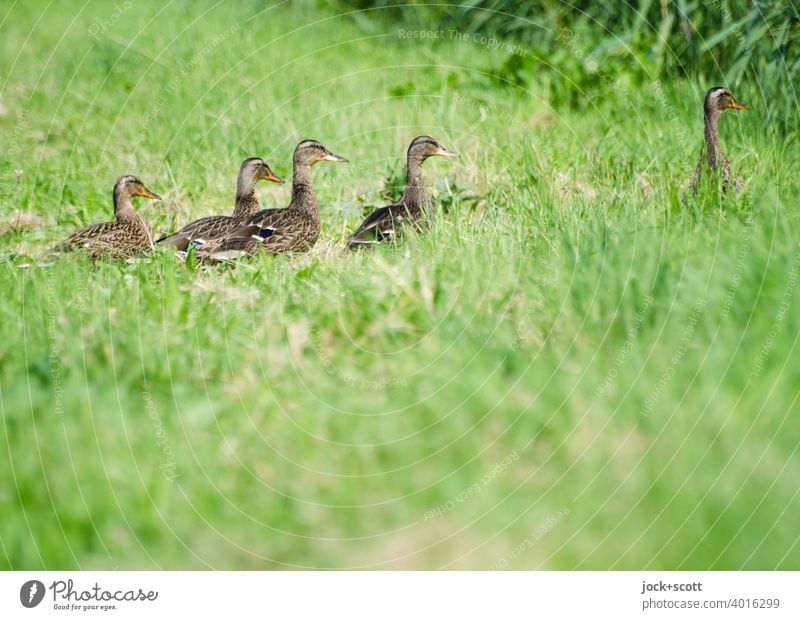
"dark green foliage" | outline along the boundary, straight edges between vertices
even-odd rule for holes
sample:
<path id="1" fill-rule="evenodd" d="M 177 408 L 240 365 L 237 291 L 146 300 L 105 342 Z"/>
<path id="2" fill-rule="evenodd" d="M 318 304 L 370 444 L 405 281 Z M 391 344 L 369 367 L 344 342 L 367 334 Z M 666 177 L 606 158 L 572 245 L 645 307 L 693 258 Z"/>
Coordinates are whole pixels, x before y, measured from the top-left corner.
<path id="1" fill-rule="evenodd" d="M 360 10 L 371 19 L 389 21 L 405 29 L 442 30 L 446 36 L 482 35 L 487 46 L 508 51 L 508 57 L 488 70 L 513 86 L 525 87 L 545 78 L 556 95 L 555 103 L 579 104 L 595 96 L 616 96 L 623 96 L 631 80 L 640 83 L 686 76 L 697 83 L 699 92 L 720 82 L 736 90 L 739 97 L 756 105 L 766 126 L 783 130 L 797 129 L 798 102 L 794 87 L 800 80 L 800 14 L 792 0 L 715 0 L 708 2 L 697 0 L 618 2 L 596 2 L 588 0 L 567 3 L 556 0 L 523 3 L 517 0 L 474 0 L 446 6 L 428 6 L 422 2 L 401 5 L 388 0 L 334 0 L 336 7 Z"/>

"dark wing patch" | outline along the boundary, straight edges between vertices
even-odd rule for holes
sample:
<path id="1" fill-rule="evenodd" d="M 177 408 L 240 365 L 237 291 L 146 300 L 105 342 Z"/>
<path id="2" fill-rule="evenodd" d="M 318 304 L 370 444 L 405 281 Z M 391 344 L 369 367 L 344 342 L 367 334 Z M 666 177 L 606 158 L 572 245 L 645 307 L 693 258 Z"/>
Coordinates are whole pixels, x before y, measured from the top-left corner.
<path id="1" fill-rule="evenodd" d="M 274 227 L 268 226 L 263 226 L 256 224 L 251 224 L 234 229 L 225 239 L 245 239 L 249 238 L 260 242 L 272 236 L 276 232 Z"/>
<path id="2" fill-rule="evenodd" d="M 275 228 L 262 228 L 251 236 L 255 238 L 263 240 L 268 238 L 272 236 L 275 232 Z"/>

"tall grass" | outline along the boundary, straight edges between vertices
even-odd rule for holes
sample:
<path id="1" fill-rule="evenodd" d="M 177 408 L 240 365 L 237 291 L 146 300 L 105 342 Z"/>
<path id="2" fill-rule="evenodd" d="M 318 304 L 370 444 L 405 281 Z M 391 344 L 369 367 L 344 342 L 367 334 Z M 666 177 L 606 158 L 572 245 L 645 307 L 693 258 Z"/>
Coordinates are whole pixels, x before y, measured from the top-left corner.
<path id="1" fill-rule="evenodd" d="M 431 6 L 424 2 L 403 4 L 386 0 L 337 0 L 334 5 L 361 12 L 370 18 L 404 24 L 411 28 L 453 30 L 497 37 L 513 52 L 506 63 L 495 68 L 498 78 L 531 85 L 543 70 L 567 76 L 573 102 L 585 93 L 594 92 L 605 83 L 634 80 L 639 83 L 686 78 L 699 83 L 701 89 L 722 82 L 758 104 L 764 126 L 785 132 L 797 130 L 800 110 L 795 84 L 800 80 L 800 15 L 793 1 L 715 0 L 709 3 L 688 0 L 603 3 L 587 1 L 568 2 L 545 0 L 538 2 L 520 2 L 516 0 L 480 0 Z"/>

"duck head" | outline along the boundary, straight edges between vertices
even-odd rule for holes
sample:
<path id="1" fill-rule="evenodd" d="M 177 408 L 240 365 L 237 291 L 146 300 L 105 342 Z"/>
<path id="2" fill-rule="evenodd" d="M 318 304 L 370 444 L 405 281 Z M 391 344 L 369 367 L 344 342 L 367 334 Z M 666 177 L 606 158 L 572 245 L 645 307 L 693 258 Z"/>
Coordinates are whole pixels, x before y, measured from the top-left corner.
<path id="1" fill-rule="evenodd" d="M 135 175 L 123 175 L 118 178 L 114 187 L 114 195 L 115 199 L 121 198 L 125 199 L 129 199 L 136 196 L 148 198 L 156 200 L 163 200 L 160 196 L 150 191 Z"/>
<path id="2" fill-rule="evenodd" d="M 253 184 L 261 180 L 265 180 L 283 185 L 285 181 L 274 173 L 266 162 L 262 159 L 257 157 L 252 157 L 244 160 L 241 165 L 239 175 L 240 179 L 249 181 Z"/>
<path id="3" fill-rule="evenodd" d="M 348 160 L 333 153 L 318 141 L 306 139 L 300 142 L 297 146 L 294 152 L 294 165 L 305 165 L 310 166 L 320 161 L 327 161 L 337 163 L 347 163 Z"/>
<path id="4" fill-rule="evenodd" d="M 704 102 L 704 109 L 706 116 L 715 116 L 721 114 L 725 109 L 744 110 L 749 110 L 748 106 L 742 104 L 736 101 L 728 89 L 718 86 L 710 89 L 707 93 Z"/>
<path id="5" fill-rule="evenodd" d="M 429 136 L 423 135 L 415 138 L 411 143 L 408 149 L 407 155 L 408 159 L 417 161 L 421 163 L 430 157 L 436 156 L 451 157 L 458 157 L 458 154 L 449 150 L 443 146 L 436 140 Z"/>

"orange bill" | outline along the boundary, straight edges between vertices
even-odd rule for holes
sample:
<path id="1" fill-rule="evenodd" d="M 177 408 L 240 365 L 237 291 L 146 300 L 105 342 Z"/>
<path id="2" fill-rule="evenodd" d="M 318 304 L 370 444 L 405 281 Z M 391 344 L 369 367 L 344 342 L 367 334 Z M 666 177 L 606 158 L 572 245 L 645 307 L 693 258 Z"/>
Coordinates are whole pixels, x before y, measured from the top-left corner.
<path id="1" fill-rule="evenodd" d="M 345 158 L 337 155 L 329 151 L 320 159 L 327 161 L 338 163 L 348 163 L 348 160 Z"/>
<path id="2" fill-rule="evenodd" d="M 443 147 L 440 147 L 434 154 L 435 156 L 454 157 L 460 157 L 456 152 L 450 150 Z"/>
<path id="3" fill-rule="evenodd" d="M 162 200 L 162 197 L 150 191 L 150 190 L 145 187 L 143 187 L 141 193 L 137 194 L 140 196 L 156 200 Z"/>

